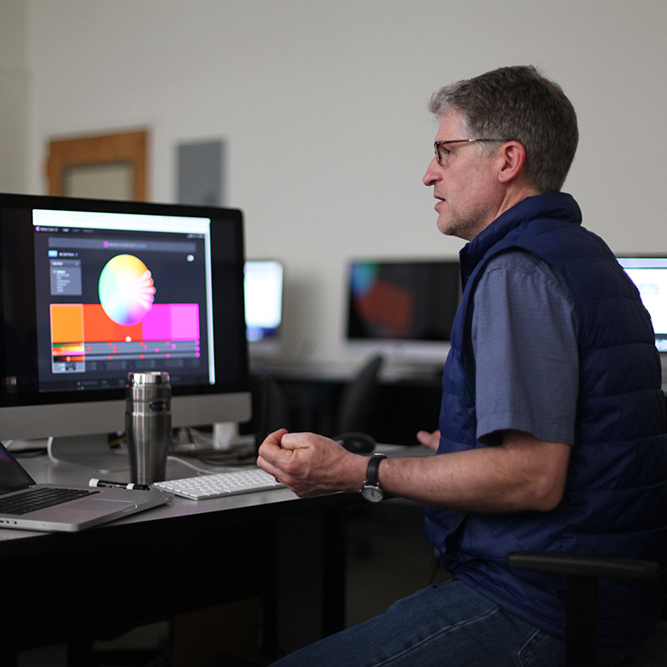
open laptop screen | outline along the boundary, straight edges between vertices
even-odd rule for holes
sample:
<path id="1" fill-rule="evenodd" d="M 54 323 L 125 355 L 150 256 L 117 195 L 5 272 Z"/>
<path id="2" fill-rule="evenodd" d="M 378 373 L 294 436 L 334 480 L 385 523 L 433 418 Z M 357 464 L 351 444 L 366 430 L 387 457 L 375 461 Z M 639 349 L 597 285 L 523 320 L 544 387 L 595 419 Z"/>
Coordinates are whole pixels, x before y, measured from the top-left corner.
<path id="1" fill-rule="evenodd" d="M 34 480 L 25 472 L 0 442 L 0 493 L 3 493 L 22 489 L 34 484 Z"/>

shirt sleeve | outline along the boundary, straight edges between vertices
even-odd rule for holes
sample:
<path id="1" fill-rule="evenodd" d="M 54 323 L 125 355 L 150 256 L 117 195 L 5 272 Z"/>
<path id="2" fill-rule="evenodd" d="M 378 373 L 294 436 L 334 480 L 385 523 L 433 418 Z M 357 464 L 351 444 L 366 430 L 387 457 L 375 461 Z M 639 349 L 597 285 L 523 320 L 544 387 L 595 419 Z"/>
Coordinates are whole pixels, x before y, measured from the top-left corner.
<path id="1" fill-rule="evenodd" d="M 524 251 L 511 251 L 493 259 L 485 269 L 475 292 L 472 322 L 472 340 L 476 366 L 477 438 L 486 445 L 498 442 L 499 432 L 508 429 L 525 431 L 540 439 L 572 445 L 574 441 L 579 369 L 576 316 L 573 301 L 567 288 L 544 260 Z"/>

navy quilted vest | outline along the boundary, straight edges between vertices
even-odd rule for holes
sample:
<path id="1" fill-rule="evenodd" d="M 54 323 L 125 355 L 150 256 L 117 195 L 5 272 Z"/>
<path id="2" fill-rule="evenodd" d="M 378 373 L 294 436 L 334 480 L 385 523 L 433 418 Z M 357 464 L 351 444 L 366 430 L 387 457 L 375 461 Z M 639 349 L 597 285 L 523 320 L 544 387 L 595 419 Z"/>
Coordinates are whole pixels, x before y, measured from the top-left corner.
<path id="1" fill-rule="evenodd" d="M 563 500 L 555 510 L 547 513 L 534 511 L 508 514 L 468 514 L 427 507 L 426 535 L 441 553 L 444 565 L 452 574 L 518 616 L 555 636 L 564 636 L 563 581 L 556 577 L 506 569 L 504 555 L 512 550 L 555 550 L 658 560 L 663 570 L 667 564 L 667 441 L 660 364 L 650 320 L 637 291 L 602 240 L 581 227 L 581 213 L 574 199 L 564 193 L 547 193 L 524 200 L 496 220 L 461 251 L 463 294 L 452 332 L 452 348 L 444 371 L 439 454 L 484 446 L 476 440 L 475 369 L 468 331 L 476 283 L 489 259 L 509 248 L 525 249 L 547 261 L 569 287 L 577 310 L 580 381 L 575 438 Z M 630 644 L 642 640 L 653 628 L 662 598 L 655 585 L 602 580 L 600 587 L 600 641 L 609 644 Z"/>

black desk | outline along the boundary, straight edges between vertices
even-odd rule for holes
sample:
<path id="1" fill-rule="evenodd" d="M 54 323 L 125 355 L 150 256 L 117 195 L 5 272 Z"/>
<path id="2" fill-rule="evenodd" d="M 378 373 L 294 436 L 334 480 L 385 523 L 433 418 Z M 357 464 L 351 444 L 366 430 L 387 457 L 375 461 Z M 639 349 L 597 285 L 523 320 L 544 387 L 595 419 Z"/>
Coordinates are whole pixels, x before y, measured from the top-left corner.
<path id="1" fill-rule="evenodd" d="M 112 636 L 133 627 L 168 619 L 175 615 L 257 595 L 262 596 L 264 649 L 271 658 L 344 628 L 345 598 L 345 554 L 344 507 L 358 501 L 356 497 L 340 494 L 300 501 L 286 488 L 259 493 L 197 502 L 178 498 L 171 504 L 99 527 L 72 534 L 0 529 L 0 562 L 2 582 L 0 665 L 14 665 L 17 651 L 60 643 Z M 37 481 L 85 485 L 92 471 L 49 463 L 45 456 L 35 460 L 21 460 Z M 195 473 L 170 463 L 167 477 L 174 478 Z"/>

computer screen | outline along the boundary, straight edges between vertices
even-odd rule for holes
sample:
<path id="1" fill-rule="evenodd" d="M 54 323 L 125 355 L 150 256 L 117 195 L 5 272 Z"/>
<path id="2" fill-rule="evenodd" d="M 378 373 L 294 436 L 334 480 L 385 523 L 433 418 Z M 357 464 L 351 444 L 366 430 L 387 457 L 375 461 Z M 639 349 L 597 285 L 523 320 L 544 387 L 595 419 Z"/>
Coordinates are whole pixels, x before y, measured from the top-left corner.
<path id="1" fill-rule="evenodd" d="M 271 356 L 280 353 L 283 304 L 283 266 L 281 262 L 276 260 L 247 260 L 245 264 L 245 303 L 246 333 L 251 357 L 264 356 Z"/>
<path id="2" fill-rule="evenodd" d="M 167 370 L 172 383 L 172 420 L 174 426 L 248 420 L 250 408 L 243 294 L 243 219 L 240 210 L 186 206 L 0 194 L 0 438 L 30 439 L 51 436 L 79 436 L 124 430 L 125 388 L 129 371 Z"/>
<path id="3" fill-rule="evenodd" d="M 650 314 L 655 334 L 656 345 L 659 351 L 667 353 L 667 256 L 645 256 L 643 257 L 617 257 L 619 262 L 638 289 L 643 303 Z"/>
<path id="4" fill-rule="evenodd" d="M 385 354 L 410 361 L 445 361 L 453 321 L 460 298 L 459 264 L 457 260 L 412 260 L 406 261 L 365 259 L 352 261 L 349 265 L 348 277 L 347 324 L 347 343 L 371 347 Z"/>

